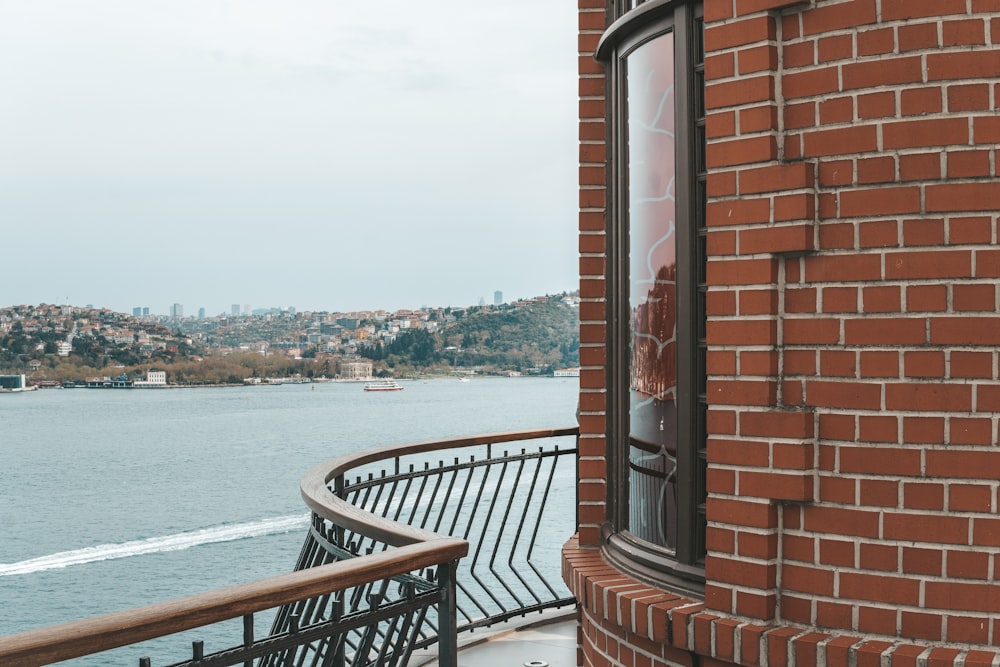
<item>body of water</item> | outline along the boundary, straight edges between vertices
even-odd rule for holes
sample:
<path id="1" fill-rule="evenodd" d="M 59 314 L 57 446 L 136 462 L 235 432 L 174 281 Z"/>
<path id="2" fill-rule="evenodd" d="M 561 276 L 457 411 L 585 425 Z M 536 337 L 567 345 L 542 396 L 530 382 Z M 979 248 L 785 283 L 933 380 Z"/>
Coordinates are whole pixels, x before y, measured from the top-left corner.
<path id="1" fill-rule="evenodd" d="M 575 424 L 576 379 L 530 378 L 478 378 L 468 383 L 450 379 L 405 383 L 405 391 L 367 393 L 356 383 L 161 390 L 48 390 L 0 397 L 0 636 L 291 572 L 308 526 L 308 512 L 298 493 L 301 474 L 320 462 L 361 449 L 419 441 Z M 123 664 L 105 659 L 88 664 Z"/>

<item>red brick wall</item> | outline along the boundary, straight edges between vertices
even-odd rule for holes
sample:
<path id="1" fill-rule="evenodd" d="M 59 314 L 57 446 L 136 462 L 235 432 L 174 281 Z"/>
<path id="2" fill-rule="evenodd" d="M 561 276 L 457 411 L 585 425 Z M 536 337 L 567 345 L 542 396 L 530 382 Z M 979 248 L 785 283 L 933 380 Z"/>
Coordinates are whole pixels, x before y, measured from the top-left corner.
<path id="1" fill-rule="evenodd" d="M 814 628 L 825 646 L 851 646 L 865 635 L 895 661 L 946 644 L 968 665 L 987 655 L 963 650 L 1000 646 L 1000 448 L 998 444 L 1000 317 L 997 154 L 1000 118 L 1000 0 L 705 0 L 709 258 L 709 524 L 705 623 L 711 637 L 740 635 L 731 628 L 766 628 L 759 646 L 798 650 Z M 580 0 L 581 340 L 580 547 L 597 545 L 605 510 L 605 283 L 603 269 L 605 210 L 604 78 L 591 54 L 605 25 L 603 1 Z"/>
<path id="2" fill-rule="evenodd" d="M 605 263 L 606 159 L 605 80 L 603 65 L 594 60 L 594 51 L 606 27 L 605 0 L 579 0 L 579 112 L 580 212 L 579 216 L 580 284 L 580 361 L 581 365 L 579 413 L 580 434 L 579 491 L 579 537 L 585 545 L 598 545 L 600 540 L 600 527 L 605 518 L 606 474 L 605 400 L 606 324 Z"/>

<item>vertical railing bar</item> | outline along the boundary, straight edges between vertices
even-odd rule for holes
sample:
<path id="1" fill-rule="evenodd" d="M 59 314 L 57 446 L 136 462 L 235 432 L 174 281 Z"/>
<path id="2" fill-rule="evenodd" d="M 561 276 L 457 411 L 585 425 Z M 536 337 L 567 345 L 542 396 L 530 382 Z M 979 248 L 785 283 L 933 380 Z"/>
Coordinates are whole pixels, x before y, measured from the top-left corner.
<path id="1" fill-rule="evenodd" d="M 414 520 L 420 508 L 419 507 L 428 483 L 428 478 L 426 474 L 421 474 L 420 479 L 416 493 L 413 497 L 408 519 L 403 522 L 409 525 L 414 525 Z M 410 499 L 409 491 L 407 488 L 407 494 L 403 499 L 403 506 Z"/>
<path id="2" fill-rule="evenodd" d="M 438 645 L 439 649 L 438 658 L 438 667 L 458 667 L 457 650 L 456 580 L 457 568 L 457 561 L 451 561 L 441 565 L 439 569 L 439 584 L 441 588 L 441 599 L 438 605 Z"/>
<path id="3" fill-rule="evenodd" d="M 438 496 L 444 477 L 444 473 L 439 470 L 433 472 L 433 475 L 436 480 L 429 501 L 425 504 L 426 508 L 423 519 L 420 523 L 420 527 L 426 529 L 429 519 L 437 501 Z M 444 504 L 442 504 L 441 512 L 443 512 Z"/>
<path id="4" fill-rule="evenodd" d="M 243 646 L 248 649 L 252 647 L 254 642 L 254 615 L 252 613 L 243 615 Z M 253 667 L 253 660 L 252 659 L 244 661 L 244 667 Z"/>
<path id="5" fill-rule="evenodd" d="M 516 530 L 512 547 L 508 555 L 507 563 L 509 568 L 514 575 L 522 584 L 537 603 L 541 603 L 542 599 L 537 595 L 533 589 L 513 565 L 513 562 L 529 510 L 533 499 L 538 478 L 541 471 L 541 459 L 533 459 L 534 470 L 529 487 L 528 495 Z M 522 466 L 527 463 L 522 460 Z"/>
<path id="6" fill-rule="evenodd" d="M 500 544 L 506 528 L 506 522 L 502 522 L 497 532 L 489 562 L 489 570 L 497 580 L 511 596 L 519 607 L 526 606 L 495 568 L 495 563 L 500 548 Z M 503 516 L 509 516 L 516 493 L 517 486 L 524 468 L 525 462 L 522 458 L 516 469 L 513 484 Z M 495 493 L 488 516 L 492 515 L 498 493 Z M 505 461 L 502 468 L 501 479 L 504 478 L 509 464 Z M 483 537 L 485 537 L 485 523 Z"/>
<path id="7" fill-rule="evenodd" d="M 439 532 L 442 523 L 446 515 L 446 511 L 448 507 L 450 499 L 460 472 L 458 469 L 450 471 L 449 482 L 444 498 L 441 510 L 438 514 L 436 523 L 433 528 L 433 532 Z M 456 518 L 462 505 L 458 505 L 455 509 Z"/>
<path id="8" fill-rule="evenodd" d="M 526 560 L 527 564 L 531 568 L 546 587 L 554 598 L 558 598 L 559 594 L 550 584 L 546 577 L 545 578 L 532 562 L 532 557 L 537 540 L 537 536 L 541 526 L 542 519 L 559 461 L 559 457 L 552 457 L 552 463 L 539 506 L 534 528 L 532 533 Z"/>
<path id="9" fill-rule="evenodd" d="M 484 520 L 482 530 L 480 534 L 480 538 L 476 543 L 476 548 L 470 564 L 470 574 L 473 578 L 482 588 L 491 599 L 495 602 L 502 612 L 507 612 L 506 608 L 477 574 L 475 569 L 478 564 L 488 523 Z M 485 473 L 479 488 L 474 506 L 477 510 L 481 500 L 485 487 L 489 472 L 493 470 L 493 465 L 484 469 Z M 500 476 L 496 488 L 501 490 L 507 463 L 503 463 L 501 467 Z M 495 504 L 496 494 L 494 494 L 490 504 L 490 508 L 486 515 L 488 518 L 491 514 Z M 470 519 L 470 530 L 471 528 L 471 517 Z M 468 532 L 465 538 L 468 539 Z"/>

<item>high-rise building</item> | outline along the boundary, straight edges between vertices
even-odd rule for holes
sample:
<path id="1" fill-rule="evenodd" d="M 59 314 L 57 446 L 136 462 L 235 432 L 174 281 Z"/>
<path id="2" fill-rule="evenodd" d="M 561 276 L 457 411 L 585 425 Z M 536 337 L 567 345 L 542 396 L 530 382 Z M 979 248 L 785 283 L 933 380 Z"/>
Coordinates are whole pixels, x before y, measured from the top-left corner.
<path id="1" fill-rule="evenodd" d="M 206 310 L 204 307 L 200 307 L 198 313 L 198 318 L 201 319 L 205 319 L 206 314 Z"/>
<path id="2" fill-rule="evenodd" d="M 499 290 L 494 292 L 494 305 L 498 306 L 503 303 L 503 292 Z"/>
<path id="3" fill-rule="evenodd" d="M 150 311 L 149 307 L 143 307 L 142 310 L 142 316 L 149 316 L 150 312 Z"/>
<path id="4" fill-rule="evenodd" d="M 183 319 L 183 308 L 182 304 L 175 303 L 171 306 L 170 313 L 170 317 L 173 319 Z"/>
<path id="5" fill-rule="evenodd" d="M 240 305 L 236 303 L 234 303 L 231 307 L 231 313 L 233 317 L 239 316 L 241 312 Z"/>
<path id="6" fill-rule="evenodd" d="M 132 310 L 132 316 L 135 317 L 140 317 L 142 312 L 142 308 L 140 307 L 134 307 Z"/>

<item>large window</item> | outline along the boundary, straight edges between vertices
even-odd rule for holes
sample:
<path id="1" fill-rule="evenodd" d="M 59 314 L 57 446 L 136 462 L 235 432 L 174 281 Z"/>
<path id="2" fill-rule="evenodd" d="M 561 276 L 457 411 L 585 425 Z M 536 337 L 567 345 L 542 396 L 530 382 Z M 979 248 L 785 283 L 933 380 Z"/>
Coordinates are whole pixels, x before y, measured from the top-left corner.
<path id="1" fill-rule="evenodd" d="M 609 423 L 612 470 L 611 520 L 606 533 L 609 556 L 640 577 L 689 590 L 697 588 L 702 576 L 705 548 L 705 344 L 704 340 L 705 190 L 702 20 L 698 3 L 651 0 L 642 4 L 626 3 L 619 18 L 604 37 L 598 54 L 609 63 L 611 173 L 609 211 L 610 296 Z"/>

